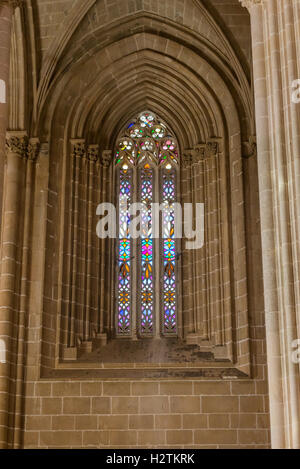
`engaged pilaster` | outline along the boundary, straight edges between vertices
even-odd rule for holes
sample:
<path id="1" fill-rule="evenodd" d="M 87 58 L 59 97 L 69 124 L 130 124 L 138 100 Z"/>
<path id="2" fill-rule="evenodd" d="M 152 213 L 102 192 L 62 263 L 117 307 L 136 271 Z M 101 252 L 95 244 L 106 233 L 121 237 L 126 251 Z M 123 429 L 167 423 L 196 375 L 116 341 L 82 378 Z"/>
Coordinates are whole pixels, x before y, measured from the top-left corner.
<path id="1" fill-rule="evenodd" d="M 265 312 L 270 401 L 272 448 L 300 448 L 300 397 L 299 382 L 300 378 L 299 363 L 293 363 L 292 357 L 293 345 L 299 339 L 300 323 L 300 275 L 298 267 L 300 263 L 299 244 L 300 220 L 299 202 L 300 198 L 300 106 L 293 98 L 293 85 L 300 77 L 300 59 L 299 54 L 300 32 L 299 26 L 300 2 L 291 0 L 241 0 L 242 4 L 248 8 L 251 17 L 254 83 L 257 135 L 257 152 L 261 217 Z"/>

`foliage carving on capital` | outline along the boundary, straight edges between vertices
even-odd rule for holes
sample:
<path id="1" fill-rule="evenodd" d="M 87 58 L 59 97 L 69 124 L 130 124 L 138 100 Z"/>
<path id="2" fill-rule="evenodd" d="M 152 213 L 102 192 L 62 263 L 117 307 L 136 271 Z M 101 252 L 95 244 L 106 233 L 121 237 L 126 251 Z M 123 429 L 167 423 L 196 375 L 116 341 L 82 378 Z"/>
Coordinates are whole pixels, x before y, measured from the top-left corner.
<path id="1" fill-rule="evenodd" d="M 86 148 L 85 141 L 80 139 L 76 140 L 71 140 L 72 150 L 73 156 L 76 157 L 81 158 L 85 158 L 86 156 Z"/>
<path id="2" fill-rule="evenodd" d="M 6 149 L 7 153 L 13 153 L 23 158 L 27 158 L 28 144 L 28 137 L 24 134 L 16 135 L 18 134 L 9 134 L 9 132 L 6 136 Z"/>
<path id="3" fill-rule="evenodd" d="M 35 161 L 37 158 L 39 153 L 40 147 L 40 143 L 38 138 L 33 138 L 29 140 L 29 142 L 27 152 L 28 160 L 33 161 Z"/>
<path id="4" fill-rule="evenodd" d="M 210 141 L 212 142 L 208 142 L 205 149 L 205 156 L 209 158 L 217 155 L 219 150 L 219 146 L 218 142 L 214 141 Z"/>
<path id="5" fill-rule="evenodd" d="M 94 162 L 98 161 L 99 155 L 99 145 L 89 145 L 88 148 L 87 152 L 87 156 L 89 161 Z"/>
<path id="6" fill-rule="evenodd" d="M 104 150 L 102 153 L 102 155 L 101 162 L 104 167 L 109 167 L 111 163 L 112 159 L 112 151 L 110 150 Z"/>
<path id="7" fill-rule="evenodd" d="M 219 145 L 217 141 L 212 141 L 205 143 L 201 143 L 194 146 L 194 148 L 186 150 L 183 154 L 183 163 L 184 167 L 187 167 L 205 160 L 205 159 L 213 157 L 217 155 L 219 150 Z"/>

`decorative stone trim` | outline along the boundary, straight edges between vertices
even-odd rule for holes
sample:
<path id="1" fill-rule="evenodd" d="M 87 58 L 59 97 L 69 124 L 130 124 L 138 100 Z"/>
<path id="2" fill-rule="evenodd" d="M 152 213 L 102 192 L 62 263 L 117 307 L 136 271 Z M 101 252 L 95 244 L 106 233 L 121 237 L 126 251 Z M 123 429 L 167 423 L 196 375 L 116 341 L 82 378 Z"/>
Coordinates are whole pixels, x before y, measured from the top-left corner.
<path id="1" fill-rule="evenodd" d="M 217 156 L 219 150 L 219 146 L 218 142 L 214 141 L 211 141 L 206 144 L 205 153 L 205 157 L 209 158 L 212 157 Z"/>
<path id="2" fill-rule="evenodd" d="M 110 150 L 104 150 L 102 153 L 101 164 L 105 167 L 109 167 L 111 163 L 112 159 L 112 151 Z"/>
<path id="3" fill-rule="evenodd" d="M 100 158 L 100 152 L 98 144 L 94 144 L 86 145 L 85 140 L 81 139 L 71 139 L 70 142 L 72 146 L 72 156 L 82 158 L 86 158 L 90 161 L 100 163 L 104 167 L 109 167 L 111 163 L 112 157 L 112 150 L 103 150 Z"/>
<path id="4" fill-rule="evenodd" d="M 21 7 L 21 6 L 24 2 L 24 0 L 0 0 L 0 5 L 2 4 L 6 4 L 13 7 L 13 9 L 18 8 L 16 7 Z"/>
<path id="5" fill-rule="evenodd" d="M 84 158 L 86 155 L 86 148 L 85 141 L 83 140 L 78 139 L 76 140 L 71 140 L 72 149 L 72 153 L 74 157 Z"/>
<path id="6" fill-rule="evenodd" d="M 219 145 L 217 141 L 210 141 L 210 142 L 198 144 L 192 149 L 188 149 L 183 152 L 183 166 L 188 167 L 199 162 L 217 155 L 219 150 Z"/>
<path id="7" fill-rule="evenodd" d="M 9 153 L 14 153 L 21 157 L 22 158 L 26 158 L 27 156 L 28 142 L 28 138 L 25 132 L 10 132 L 6 134 L 6 152 Z"/>
<path id="8" fill-rule="evenodd" d="M 87 151 L 87 156 L 88 160 L 94 162 L 98 161 L 99 157 L 99 145 L 89 145 Z"/>
<path id="9" fill-rule="evenodd" d="M 264 0 L 240 0 L 240 4 L 241 3 L 243 7 L 247 8 L 248 10 L 252 9 L 250 8 L 256 4 L 262 4 Z"/>
<path id="10" fill-rule="evenodd" d="M 36 161 L 37 158 L 40 150 L 40 143 L 38 138 L 33 138 L 29 140 L 29 142 L 27 152 L 28 160 L 32 161 Z"/>
<path id="11" fill-rule="evenodd" d="M 25 132 L 7 132 L 6 137 L 6 153 L 12 153 L 16 154 L 22 158 L 26 160 L 35 161 L 39 153 L 40 143 L 38 138 L 31 138 L 30 140 Z"/>
<path id="12" fill-rule="evenodd" d="M 249 141 L 245 142 L 242 143 L 242 157 L 246 159 L 248 159 L 252 157 L 256 157 L 257 155 L 257 149 L 256 138 L 255 136 L 251 136 L 249 139 Z"/>

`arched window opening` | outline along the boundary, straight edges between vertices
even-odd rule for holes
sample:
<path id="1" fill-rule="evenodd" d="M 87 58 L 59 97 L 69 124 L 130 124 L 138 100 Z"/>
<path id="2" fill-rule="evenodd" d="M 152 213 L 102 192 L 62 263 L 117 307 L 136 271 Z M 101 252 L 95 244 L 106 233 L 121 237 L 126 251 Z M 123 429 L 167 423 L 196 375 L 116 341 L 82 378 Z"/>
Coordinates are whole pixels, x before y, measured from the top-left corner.
<path id="1" fill-rule="evenodd" d="M 145 111 L 127 124 L 117 139 L 115 157 L 117 200 L 119 207 L 119 230 L 116 252 L 117 259 L 116 290 L 116 336 L 121 337 L 139 337 L 178 336 L 178 311 L 177 286 L 178 281 L 177 250 L 177 241 L 175 237 L 175 204 L 178 199 L 178 186 L 179 154 L 177 140 L 166 124 L 159 119 L 154 113 Z M 131 236 L 130 226 L 133 220 L 131 208 L 137 203 L 143 204 L 144 209 L 140 214 L 140 236 Z M 168 211 L 162 210 L 158 230 L 153 221 L 154 207 L 168 207 Z"/>

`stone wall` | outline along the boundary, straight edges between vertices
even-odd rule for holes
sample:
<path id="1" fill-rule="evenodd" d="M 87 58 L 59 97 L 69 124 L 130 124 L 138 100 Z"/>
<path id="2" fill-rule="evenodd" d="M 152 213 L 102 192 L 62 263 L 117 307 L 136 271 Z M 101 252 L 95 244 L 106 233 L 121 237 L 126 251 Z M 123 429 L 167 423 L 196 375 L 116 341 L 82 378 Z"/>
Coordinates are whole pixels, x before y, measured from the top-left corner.
<path id="1" fill-rule="evenodd" d="M 265 380 L 250 380 L 231 382 L 209 381 L 194 381 L 186 379 L 182 381 L 162 380 L 132 381 L 97 381 L 71 380 L 28 382 L 27 389 L 24 446 L 28 448 L 156 448 L 269 448 L 269 440 L 268 389 Z"/>

